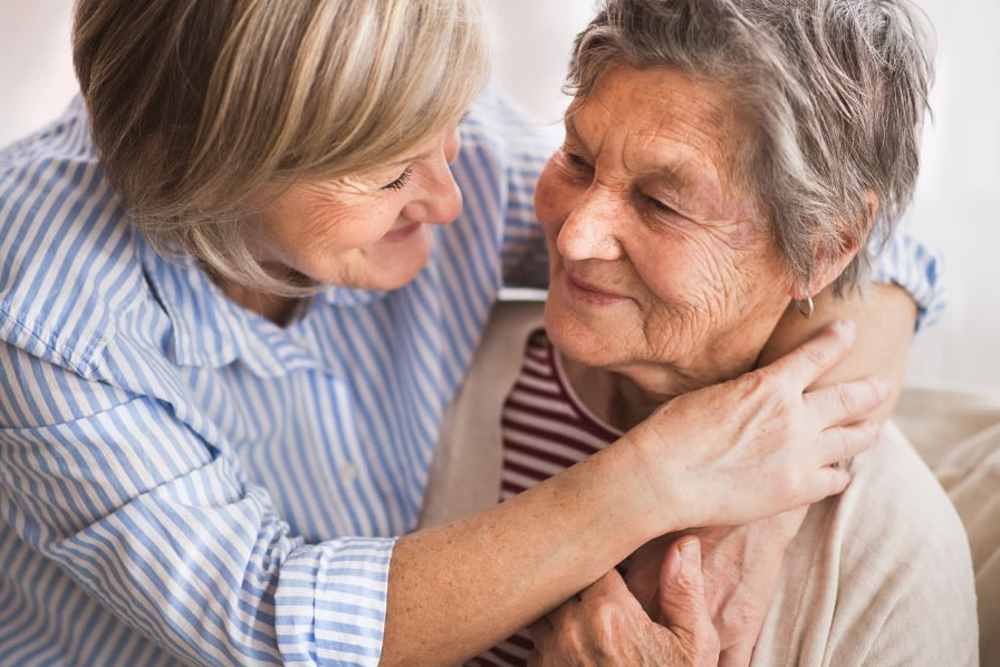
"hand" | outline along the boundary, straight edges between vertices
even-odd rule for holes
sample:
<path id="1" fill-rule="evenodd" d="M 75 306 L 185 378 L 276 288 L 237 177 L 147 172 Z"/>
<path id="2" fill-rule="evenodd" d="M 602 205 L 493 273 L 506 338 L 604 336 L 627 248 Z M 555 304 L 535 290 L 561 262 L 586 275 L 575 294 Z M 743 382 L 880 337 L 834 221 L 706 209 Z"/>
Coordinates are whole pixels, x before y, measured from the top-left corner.
<path id="1" fill-rule="evenodd" d="M 655 622 L 645 613 L 616 570 L 612 570 L 593 585 L 530 628 L 536 651 L 528 663 L 533 667 L 568 666 L 592 667 L 613 665 L 679 667 L 715 667 L 718 663 L 719 651 L 718 640 L 706 604 L 699 541 L 688 536 L 669 549 L 664 561 L 659 584 L 661 613 Z"/>
<path id="2" fill-rule="evenodd" d="M 741 527 L 700 529 L 692 532 L 701 540 L 707 604 L 720 640 L 720 667 L 747 667 L 779 584 L 785 552 L 797 533 L 807 513 L 807 509 L 798 509 Z M 666 553 L 676 536 L 665 536 L 642 547 L 628 561 L 627 586 L 653 618 L 658 614 L 659 594 L 658 588 Z"/>
<path id="3" fill-rule="evenodd" d="M 802 317 L 795 304 L 791 305 L 777 326 L 761 353 L 758 362 L 765 366 L 793 350 L 837 319 L 851 319 L 857 325 L 857 342 L 844 360 L 814 383 L 813 388 L 859 379 L 874 374 L 891 382 L 890 396 L 873 416 L 883 420 L 889 418 L 901 393 L 908 355 L 914 333 L 917 311 L 916 305 L 907 291 L 894 285 L 876 284 L 866 289 L 864 294 L 853 292 L 837 298 L 830 287 L 815 297 L 816 314 L 810 319 Z"/>
<path id="4" fill-rule="evenodd" d="M 888 386 L 883 381 L 867 380 L 806 392 L 806 388 L 843 358 L 854 341 L 854 327 L 847 322 L 831 327 L 781 360 L 731 381 L 679 396 L 624 436 L 621 444 L 632 447 L 639 460 L 635 465 L 647 487 L 639 502 L 651 522 L 650 537 L 696 526 L 744 524 L 802 506 L 842 492 L 850 481 L 849 473 L 831 466 L 861 452 L 876 443 L 881 427 L 875 421 L 860 421 L 881 405 L 888 395 Z"/>

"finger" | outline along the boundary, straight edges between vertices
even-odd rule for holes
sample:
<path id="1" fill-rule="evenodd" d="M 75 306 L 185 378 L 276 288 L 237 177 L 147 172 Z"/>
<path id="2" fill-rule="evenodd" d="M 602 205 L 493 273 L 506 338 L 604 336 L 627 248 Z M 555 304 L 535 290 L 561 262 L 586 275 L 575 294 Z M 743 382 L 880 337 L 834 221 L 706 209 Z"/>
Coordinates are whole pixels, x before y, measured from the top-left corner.
<path id="1" fill-rule="evenodd" d="M 882 425 L 874 421 L 868 421 L 848 427 L 837 427 L 825 430 L 820 436 L 818 451 L 820 457 L 819 464 L 823 466 L 828 466 L 847 461 L 878 443 L 881 437 Z"/>
<path id="2" fill-rule="evenodd" d="M 620 600 L 635 599 L 618 570 L 614 568 L 607 573 L 593 584 L 580 593 L 580 601 L 585 604 L 597 598 L 603 598 L 608 597 L 614 600 Z"/>
<path id="3" fill-rule="evenodd" d="M 883 405 L 889 396 L 890 388 L 887 382 L 878 378 L 870 378 L 865 380 L 835 385 L 805 394 L 804 399 L 806 404 L 814 413 L 824 427 L 852 424 L 866 418 Z"/>
<path id="4" fill-rule="evenodd" d="M 574 597 L 567 600 L 561 605 L 541 619 L 539 623 L 544 622 L 548 624 L 550 631 L 555 631 L 561 624 L 569 622 L 575 610 L 581 603 Z"/>
<path id="5" fill-rule="evenodd" d="M 753 653 L 756 643 L 756 639 L 741 642 L 722 652 L 719 659 L 718 667 L 748 667 L 752 659 Z"/>
<path id="6" fill-rule="evenodd" d="M 856 334 L 856 325 L 850 321 L 839 321 L 821 331 L 817 336 L 769 366 L 770 371 L 781 375 L 802 391 L 809 386 L 843 359 L 853 345 Z"/>
<path id="7" fill-rule="evenodd" d="M 844 470 L 837 468 L 829 467 L 825 467 L 815 472 L 814 482 L 812 487 L 815 491 L 812 496 L 806 499 L 807 503 L 814 503 L 828 497 L 838 495 L 844 492 L 850 484 L 852 479 L 851 474 Z"/>
<path id="8" fill-rule="evenodd" d="M 696 538 L 688 536 L 680 540 L 668 549 L 660 573 L 660 607 L 663 624 L 675 631 L 684 630 L 692 637 L 698 636 L 705 624 L 711 625 L 711 618 L 707 607 L 702 570 L 700 541 Z"/>

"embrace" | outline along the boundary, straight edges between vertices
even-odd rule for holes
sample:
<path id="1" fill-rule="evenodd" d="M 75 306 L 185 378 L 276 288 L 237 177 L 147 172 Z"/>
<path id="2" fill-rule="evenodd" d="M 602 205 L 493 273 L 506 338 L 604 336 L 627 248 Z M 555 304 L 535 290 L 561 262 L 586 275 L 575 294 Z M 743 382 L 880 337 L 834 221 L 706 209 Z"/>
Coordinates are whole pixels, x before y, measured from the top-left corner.
<path id="1" fill-rule="evenodd" d="M 936 299 L 933 255 L 896 227 L 913 195 L 932 67 L 919 20 L 906 0 L 604 0 L 571 54 L 564 144 L 554 152 L 519 115 L 488 89 L 485 38 L 476 0 L 78 0 L 73 38 L 81 95 L 50 127 L 0 152 L 0 554 L 0 663 L 23 665 L 834 665 L 978 665 L 976 603 L 968 540 L 946 494 L 890 420 L 912 331 Z M 502 286 L 546 285 L 545 304 L 497 302 Z"/>

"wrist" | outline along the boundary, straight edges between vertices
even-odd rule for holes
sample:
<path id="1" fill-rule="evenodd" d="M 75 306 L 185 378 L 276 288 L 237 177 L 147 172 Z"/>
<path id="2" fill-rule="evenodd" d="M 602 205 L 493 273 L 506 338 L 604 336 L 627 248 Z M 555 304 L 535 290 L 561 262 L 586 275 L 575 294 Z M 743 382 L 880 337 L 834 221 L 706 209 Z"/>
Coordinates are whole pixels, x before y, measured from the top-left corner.
<path id="1" fill-rule="evenodd" d="M 651 448 L 642 436 L 641 427 L 624 435 L 614 446 L 622 460 L 622 465 L 627 471 L 623 476 L 625 483 L 623 487 L 628 489 L 630 511 L 642 520 L 637 524 L 642 532 L 642 544 L 665 534 L 692 527 L 684 518 L 685 502 L 681 495 L 684 489 L 683 474 L 665 454 L 666 447 Z"/>

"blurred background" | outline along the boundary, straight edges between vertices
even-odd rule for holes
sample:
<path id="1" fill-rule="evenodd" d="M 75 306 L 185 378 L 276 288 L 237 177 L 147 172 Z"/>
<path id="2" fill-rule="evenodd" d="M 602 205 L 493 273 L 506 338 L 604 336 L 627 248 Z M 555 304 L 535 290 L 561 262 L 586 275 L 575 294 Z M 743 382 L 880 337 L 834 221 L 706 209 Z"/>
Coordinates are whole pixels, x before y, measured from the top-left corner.
<path id="1" fill-rule="evenodd" d="M 935 120 L 926 132 L 923 170 L 915 202 L 906 222 L 913 233 L 944 253 L 949 308 L 935 325 L 919 334 L 912 353 L 908 383 L 917 386 L 1000 393 L 1000 85 L 1000 42 L 993 33 L 1000 22 L 1000 0 L 916 0 L 936 29 L 938 79 L 932 98 Z M 0 139 L 0 147 L 29 132 L 59 113 L 76 89 L 70 58 L 69 36 L 72 0 L 0 0 Z M 560 115 L 568 101 L 560 92 L 573 36 L 592 17 L 592 0 L 484 0 L 494 44 L 496 85 L 534 118 L 558 134 Z"/>

